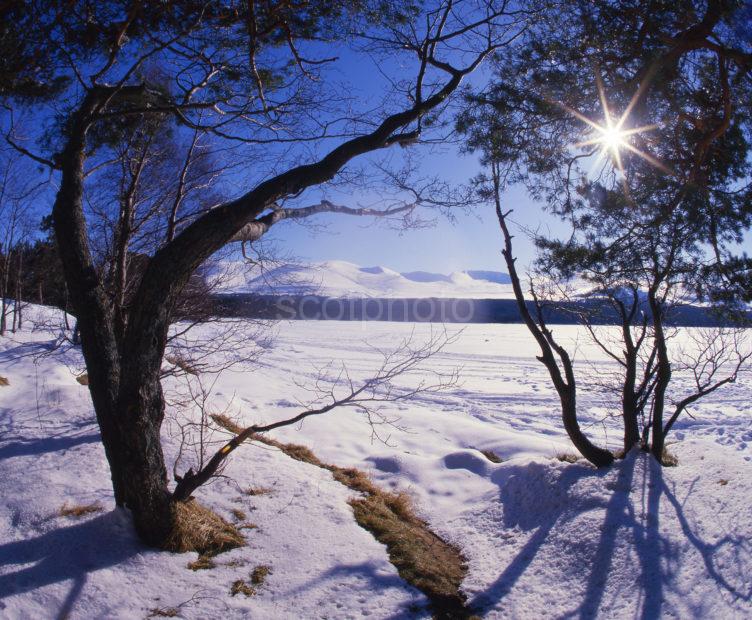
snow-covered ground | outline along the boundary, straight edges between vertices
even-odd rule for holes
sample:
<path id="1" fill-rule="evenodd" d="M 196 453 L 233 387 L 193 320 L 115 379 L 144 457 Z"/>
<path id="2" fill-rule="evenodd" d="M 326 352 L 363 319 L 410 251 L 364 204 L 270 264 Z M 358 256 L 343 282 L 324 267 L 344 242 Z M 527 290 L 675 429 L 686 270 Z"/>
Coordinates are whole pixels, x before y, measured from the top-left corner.
<path id="1" fill-rule="evenodd" d="M 272 293 L 280 295 L 316 294 L 332 297 L 385 298 L 420 298 L 509 299 L 514 297 L 508 274 L 498 272 L 473 270 L 443 274 L 420 271 L 400 273 L 383 266 L 363 267 L 349 262 L 333 260 L 315 264 L 282 264 L 262 269 L 258 266 L 235 261 L 221 261 L 211 267 L 207 273 L 210 281 L 218 281 L 216 291 L 224 293 Z"/>
<path id="2" fill-rule="evenodd" d="M 469 325 L 445 351 L 428 361 L 431 371 L 447 372 L 460 368 L 460 383 L 441 394 L 420 394 L 414 401 L 389 404 L 384 412 L 396 425 L 377 429 L 387 443 L 372 439 L 372 427 L 354 410 L 341 410 L 274 433 L 274 438 L 309 445 L 324 462 L 363 468 L 380 484 L 409 491 L 433 529 L 462 548 L 470 570 L 464 586 L 470 605 L 487 618 L 698 618 L 752 617 L 752 415 L 752 376 L 749 370 L 679 423 L 670 450 L 678 456 L 679 466 L 660 469 L 647 457 L 637 453 L 606 472 L 552 458 L 571 449 L 558 423 L 557 402 L 528 335 L 520 325 Z M 145 618 L 156 608 L 178 607 L 183 618 L 428 618 L 425 597 L 400 579 L 381 544 L 356 524 L 346 500 L 352 495 L 326 471 L 289 458 L 270 446 L 243 445 L 232 457 L 223 477 L 197 493 L 200 500 L 232 520 L 232 509 L 241 509 L 258 528 L 247 530 L 248 546 L 217 556 L 215 569 L 194 572 L 186 566 L 197 554 L 170 554 L 147 549 L 137 541 L 126 515 L 113 509 L 107 470 L 87 390 L 74 379 L 82 369 L 79 351 L 66 347 L 53 349 L 54 331 L 23 332 L 0 340 L 0 373 L 11 384 L 0 388 L 0 618 Z M 277 336 L 252 369 L 225 371 L 212 386 L 210 406 L 255 423 L 290 417 L 317 378 L 344 363 L 354 381 L 367 377 L 382 361 L 376 347 L 387 349 L 412 336 L 416 342 L 437 329 L 427 324 L 299 322 L 277 324 Z M 591 435 L 615 448 L 619 444 L 616 422 L 603 417 L 610 407 L 595 390 L 580 395 Z M 577 344 L 582 369 L 602 376 L 614 369 L 576 327 L 556 327 L 561 338 Z M 231 583 L 247 577 L 256 565 L 270 565 L 272 572 L 254 597 L 230 596 Z M 64 503 L 101 503 L 102 512 L 78 519 L 55 516 Z M 178 450 L 178 418 L 165 425 L 165 450 L 170 464 Z M 504 460 L 493 464 L 479 451 L 491 450 Z M 250 496 L 242 492 L 249 487 L 270 489 L 268 493 Z M 179 394 L 181 381 L 169 379 L 167 392 Z"/>

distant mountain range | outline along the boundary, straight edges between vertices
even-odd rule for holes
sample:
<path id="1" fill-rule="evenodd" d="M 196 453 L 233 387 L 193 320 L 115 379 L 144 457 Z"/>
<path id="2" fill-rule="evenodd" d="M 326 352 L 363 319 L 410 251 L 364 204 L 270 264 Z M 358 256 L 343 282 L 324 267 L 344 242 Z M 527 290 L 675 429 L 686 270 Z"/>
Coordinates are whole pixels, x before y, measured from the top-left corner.
<path id="1" fill-rule="evenodd" d="M 450 298 L 473 299 L 512 299 L 513 294 L 509 275 L 501 272 L 481 270 L 460 271 L 447 274 L 419 271 L 400 273 L 384 266 L 364 267 L 345 261 L 329 261 L 307 265 L 293 264 L 276 265 L 263 269 L 255 265 L 223 260 L 210 268 L 205 275 L 215 286 L 215 292 L 222 294 L 298 295 L 313 295 L 342 298 Z"/>
<path id="2" fill-rule="evenodd" d="M 502 272 L 479 270 L 462 271 L 445 274 L 423 271 L 401 273 L 382 266 L 364 267 L 345 261 L 331 261 L 306 265 L 296 264 L 258 265 L 233 261 L 219 261 L 202 274 L 212 286 L 217 314 L 224 316 L 247 317 L 270 319 L 388 321 L 482 323 L 516 323 L 522 320 L 515 300 L 509 275 Z M 569 324 L 577 322 L 576 312 L 597 310 L 597 323 L 616 324 L 618 318 L 613 309 L 597 298 L 580 298 L 543 310 L 549 324 Z M 674 306 L 666 322 L 673 325 L 696 326 L 716 325 L 719 319 L 702 306 L 690 303 Z"/>

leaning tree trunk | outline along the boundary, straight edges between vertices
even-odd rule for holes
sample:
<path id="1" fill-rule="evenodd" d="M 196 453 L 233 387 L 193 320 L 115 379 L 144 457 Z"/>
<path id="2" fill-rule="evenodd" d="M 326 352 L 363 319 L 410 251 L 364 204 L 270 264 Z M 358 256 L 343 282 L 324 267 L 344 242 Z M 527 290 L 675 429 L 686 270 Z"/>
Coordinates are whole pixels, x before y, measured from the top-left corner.
<path id="1" fill-rule="evenodd" d="M 512 284 L 518 309 L 527 328 L 540 347 L 541 354 L 537 359 L 546 366 L 553 384 L 560 399 L 563 426 L 573 444 L 583 457 L 598 467 L 610 466 L 614 460 L 613 454 L 608 450 L 597 446 L 590 441 L 580 428 L 577 415 L 576 384 L 572 363 L 567 351 L 555 341 L 551 332 L 546 325 L 540 305 L 536 298 L 537 320 L 533 317 L 527 305 L 516 265 L 516 259 L 513 254 L 512 236 L 507 225 L 506 216 L 501 207 L 500 192 L 500 179 L 498 170 L 492 163 L 495 205 L 497 217 L 504 239 L 504 246 L 502 253 Z M 556 361 L 557 355 L 564 369 L 564 377 Z"/>
<path id="2" fill-rule="evenodd" d="M 575 385 L 561 384 L 554 382 L 560 398 L 563 424 L 568 436 L 581 455 L 597 467 L 603 467 L 610 466 L 614 460 L 613 454 L 609 451 L 594 445 L 582 431 L 578 421 Z M 545 366 L 550 369 L 549 365 L 544 361 Z"/>
<path id="3" fill-rule="evenodd" d="M 67 124 L 68 139 L 64 150 L 55 159 L 62 177 L 53 208 L 54 232 L 74 313 L 80 328 L 82 349 L 89 374 L 89 387 L 111 470 L 116 502 L 131 508 L 137 528 L 143 540 L 162 547 L 173 525 L 174 504 L 169 492 L 159 433 L 164 413 L 164 401 L 159 380 L 170 315 L 180 294 L 191 276 L 207 258 L 231 240 L 244 226 L 288 196 L 298 195 L 308 188 L 328 182 L 354 158 L 396 144 L 403 144 L 418 137 L 418 130 L 408 130 L 412 124 L 442 104 L 495 47 L 490 44 L 465 68 L 447 67 L 448 80 L 431 95 L 414 102 L 410 107 L 386 116 L 375 128 L 344 141 L 313 162 L 297 165 L 262 182 L 243 195 L 212 208 L 187 224 L 175 237 L 153 253 L 137 287 L 122 331 L 118 330 L 110 300 L 97 273 L 88 242 L 88 231 L 83 209 L 86 133 L 115 95 L 126 97 L 132 93 L 139 97 L 146 93 L 146 85 L 92 86 Z"/>

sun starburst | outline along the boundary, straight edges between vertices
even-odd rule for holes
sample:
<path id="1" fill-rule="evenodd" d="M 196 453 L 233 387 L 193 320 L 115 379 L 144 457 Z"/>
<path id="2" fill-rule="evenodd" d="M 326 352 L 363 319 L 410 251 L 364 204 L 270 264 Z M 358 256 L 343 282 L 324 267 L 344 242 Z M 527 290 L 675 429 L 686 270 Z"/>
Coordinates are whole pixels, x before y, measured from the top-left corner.
<path id="1" fill-rule="evenodd" d="M 627 127 L 630 114 L 641 95 L 643 91 L 639 89 L 633 96 L 624 112 L 615 120 L 612 115 L 601 79 L 596 75 L 596 83 L 603 113 L 603 122 L 594 121 L 578 111 L 563 103 L 559 104 L 571 114 L 582 121 L 592 129 L 592 137 L 574 145 L 578 147 L 583 147 L 595 145 L 601 146 L 598 156 L 597 163 L 610 156 L 624 180 L 626 176 L 622 156 L 622 151 L 628 151 L 637 155 L 665 173 L 672 173 L 665 165 L 648 153 L 636 147 L 632 142 L 632 137 L 656 129 L 656 124 L 634 127 Z"/>

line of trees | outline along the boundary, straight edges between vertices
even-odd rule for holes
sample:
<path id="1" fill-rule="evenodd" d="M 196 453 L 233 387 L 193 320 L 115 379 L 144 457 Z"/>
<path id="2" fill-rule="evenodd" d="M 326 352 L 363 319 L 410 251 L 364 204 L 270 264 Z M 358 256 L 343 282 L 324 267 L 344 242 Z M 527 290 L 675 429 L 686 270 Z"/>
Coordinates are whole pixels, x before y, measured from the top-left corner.
<path id="1" fill-rule="evenodd" d="M 1 149 L 0 154 L 0 335 L 22 328 L 24 301 L 33 301 L 65 307 L 65 285 L 62 275 L 62 268 L 53 242 L 36 234 L 41 216 L 36 206 L 40 199 L 44 185 L 22 156 L 8 149 Z M 49 233 L 49 217 L 46 224 Z"/>

